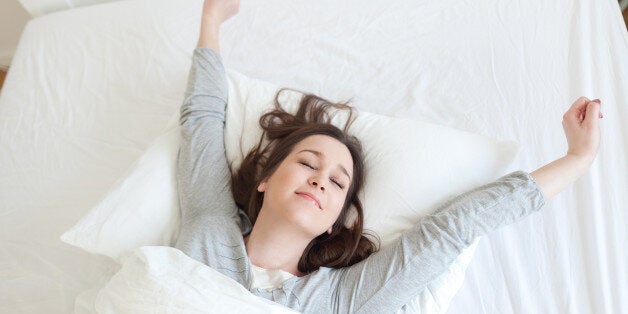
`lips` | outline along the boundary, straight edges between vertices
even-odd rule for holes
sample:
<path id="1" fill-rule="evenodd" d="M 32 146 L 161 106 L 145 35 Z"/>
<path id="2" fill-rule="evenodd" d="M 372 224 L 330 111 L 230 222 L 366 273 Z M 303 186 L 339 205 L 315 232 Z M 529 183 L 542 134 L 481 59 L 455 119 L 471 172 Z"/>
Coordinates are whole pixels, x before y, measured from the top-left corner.
<path id="1" fill-rule="evenodd" d="M 321 209 L 320 201 L 312 194 L 305 192 L 297 192 L 295 193 L 302 197 L 311 201 L 315 202 L 318 208 Z"/>

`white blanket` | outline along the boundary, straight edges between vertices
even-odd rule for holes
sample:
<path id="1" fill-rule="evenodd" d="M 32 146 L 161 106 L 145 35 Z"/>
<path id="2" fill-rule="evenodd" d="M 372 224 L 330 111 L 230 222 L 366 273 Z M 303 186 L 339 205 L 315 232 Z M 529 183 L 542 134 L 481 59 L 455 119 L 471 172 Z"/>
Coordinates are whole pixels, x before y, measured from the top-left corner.
<path id="1" fill-rule="evenodd" d="M 217 271 L 189 257 L 179 250 L 171 247 L 146 246 L 138 249 L 124 259 L 121 268 L 103 288 L 98 292 L 95 302 L 95 306 L 98 313 L 127 314 L 144 313 L 286 313 L 298 313 L 265 299 L 253 295 L 241 285 Z"/>

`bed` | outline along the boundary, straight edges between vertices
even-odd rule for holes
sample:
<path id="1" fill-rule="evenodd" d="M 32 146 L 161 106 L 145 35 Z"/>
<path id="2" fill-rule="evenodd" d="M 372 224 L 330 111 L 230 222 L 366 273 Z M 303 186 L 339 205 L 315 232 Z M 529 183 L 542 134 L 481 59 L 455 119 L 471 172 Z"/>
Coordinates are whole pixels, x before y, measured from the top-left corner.
<path id="1" fill-rule="evenodd" d="M 561 125 L 562 113 L 580 96 L 602 99 L 602 140 L 598 156 L 589 171 L 571 187 L 552 199 L 540 213 L 497 231 L 478 243 L 461 287 L 449 305 L 446 313 L 628 313 L 628 212 L 628 127 L 628 37 L 617 1 L 445 1 L 419 2 L 406 0 L 383 4 L 375 1 L 301 1 L 269 0 L 262 3 L 242 0 L 240 13 L 221 27 L 221 53 L 227 66 L 244 74 L 280 85 L 310 90 L 331 99 L 351 99 L 367 112 L 425 121 L 498 139 L 518 142 L 521 148 L 510 168 L 531 171 L 563 155 L 567 148 Z M 110 278 L 117 266 L 108 258 L 88 253 L 59 241 L 59 236 L 90 210 L 110 187 L 164 130 L 181 103 L 192 52 L 197 40 L 201 1 L 131 0 L 96 5 L 40 16 L 30 21 L 24 30 L 0 98 L 0 313 L 55 313 L 82 312 L 86 307 L 75 304 L 76 297 Z"/>

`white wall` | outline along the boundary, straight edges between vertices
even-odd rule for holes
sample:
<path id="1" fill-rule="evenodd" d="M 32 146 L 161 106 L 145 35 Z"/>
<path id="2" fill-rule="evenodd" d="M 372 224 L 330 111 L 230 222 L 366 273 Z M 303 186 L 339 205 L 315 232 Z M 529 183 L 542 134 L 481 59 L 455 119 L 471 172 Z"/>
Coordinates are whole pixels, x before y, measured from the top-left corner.
<path id="1" fill-rule="evenodd" d="M 23 29 L 26 24 L 31 17 L 27 11 L 23 8 L 17 0 L 0 0 L 0 67 L 5 68 L 9 66 Z"/>

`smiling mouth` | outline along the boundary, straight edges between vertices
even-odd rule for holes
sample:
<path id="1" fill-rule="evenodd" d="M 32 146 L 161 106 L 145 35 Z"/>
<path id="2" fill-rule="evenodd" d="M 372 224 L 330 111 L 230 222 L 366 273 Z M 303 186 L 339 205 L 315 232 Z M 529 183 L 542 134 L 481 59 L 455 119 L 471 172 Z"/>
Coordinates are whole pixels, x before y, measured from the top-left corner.
<path id="1" fill-rule="evenodd" d="M 303 198 L 311 202 L 313 205 L 322 210 L 322 208 L 321 208 L 316 200 L 308 195 L 306 194 L 298 193 L 296 194 Z"/>

